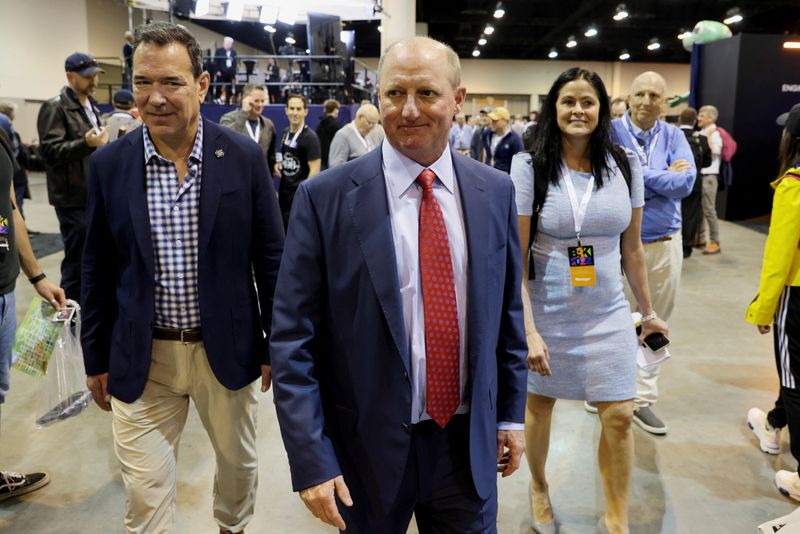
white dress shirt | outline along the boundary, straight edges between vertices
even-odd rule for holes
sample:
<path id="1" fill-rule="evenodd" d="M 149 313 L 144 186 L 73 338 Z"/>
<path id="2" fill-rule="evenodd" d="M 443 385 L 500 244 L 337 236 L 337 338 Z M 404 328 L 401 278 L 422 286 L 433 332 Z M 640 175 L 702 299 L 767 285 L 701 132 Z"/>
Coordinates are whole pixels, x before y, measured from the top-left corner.
<path id="1" fill-rule="evenodd" d="M 387 193 L 406 336 L 411 362 L 412 407 L 411 424 L 431 419 L 426 410 L 426 358 L 424 312 L 419 265 L 419 215 L 423 189 L 414 181 L 425 167 L 398 152 L 387 140 L 382 143 L 383 169 L 387 187 Z M 467 320 L 468 259 L 463 211 L 449 144 L 441 156 L 428 168 L 437 175 L 433 185 L 434 195 L 442 211 L 450 245 L 459 327 L 459 351 L 461 390 L 461 402 L 456 414 L 463 414 L 469 411 L 469 401 L 465 396 L 468 377 L 466 360 Z M 513 423 L 499 423 L 498 429 L 522 429 L 525 425 Z"/>

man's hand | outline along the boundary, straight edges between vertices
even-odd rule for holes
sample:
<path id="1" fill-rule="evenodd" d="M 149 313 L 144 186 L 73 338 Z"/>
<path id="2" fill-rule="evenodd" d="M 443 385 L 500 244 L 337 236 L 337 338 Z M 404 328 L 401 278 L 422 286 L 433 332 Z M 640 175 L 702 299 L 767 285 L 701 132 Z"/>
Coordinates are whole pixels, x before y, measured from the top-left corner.
<path id="1" fill-rule="evenodd" d="M 94 148 L 96 148 L 104 145 L 108 142 L 109 136 L 107 127 L 103 126 L 99 131 L 99 133 L 93 128 L 87 131 L 85 135 L 85 139 L 88 145 Z"/>
<path id="2" fill-rule="evenodd" d="M 41 297 L 48 302 L 55 308 L 60 310 L 66 307 L 65 291 L 51 282 L 46 278 L 45 278 L 34 284 L 34 288 Z"/>
<path id="3" fill-rule="evenodd" d="M 546 344 L 541 336 L 538 332 L 527 332 L 526 337 L 529 350 L 527 360 L 528 369 L 537 373 L 543 376 L 553 376 L 549 365 L 549 351 Z"/>
<path id="4" fill-rule="evenodd" d="M 503 478 L 507 477 L 514 473 L 519 467 L 521 456 L 524 450 L 524 431 L 520 430 L 497 430 L 497 471 L 502 474 Z"/>
<path id="5" fill-rule="evenodd" d="M 691 169 L 691 164 L 686 160 L 680 159 L 675 161 L 669 166 L 667 170 L 671 172 L 681 172 Z"/>
<path id="6" fill-rule="evenodd" d="M 252 106 L 252 100 L 250 96 L 248 95 L 242 99 L 242 107 L 243 111 L 250 113 Z"/>
<path id="7" fill-rule="evenodd" d="M 281 176 L 282 170 L 282 164 L 280 163 L 276 163 L 274 166 L 273 171 L 273 175 L 276 176 Z"/>
<path id="8" fill-rule="evenodd" d="M 338 510 L 334 497 L 334 493 L 345 506 L 351 507 L 353 504 L 349 491 L 344 481 L 343 476 L 339 475 L 333 479 L 300 491 L 299 495 L 308 509 L 312 512 L 313 515 L 329 525 L 335 526 L 341 530 L 346 530 L 346 525 Z"/>
<path id="9" fill-rule="evenodd" d="M 271 366 L 261 364 L 261 391 L 266 392 L 270 389 L 271 383 Z"/>
<path id="10" fill-rule="evenodd" d="M 111 397 L 108 393 L 107 387 L 108 379 L 108 373 L 104 373 L 97 375 L 87 376 L 86 382 L 88 388 L 91 392 L 95 402 L 103 411 L 111 411 L 111 407 L 110 403 Z"/>
<path id="11" fill-rule="evenodd" d="M 771 329 L 770 325 L 758 325 L 757 328 L 760 334 L 765 334 L 769 333 Z"/>

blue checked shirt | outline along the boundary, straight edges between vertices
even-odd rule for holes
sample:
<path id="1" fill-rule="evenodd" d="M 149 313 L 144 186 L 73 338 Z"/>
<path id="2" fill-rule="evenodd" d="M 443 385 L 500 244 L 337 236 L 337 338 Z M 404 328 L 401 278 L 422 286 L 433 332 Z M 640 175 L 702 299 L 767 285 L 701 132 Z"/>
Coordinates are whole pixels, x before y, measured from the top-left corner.
<path id="1" fill-rule="evenodd" d="M 155 325 L 168 328 L 188 329 L 200 327 L 200 319 L 197 278 L 200 194 L 203 150 L 203 125 L 200 119 L 193 149 L 188 159 L 188 173 L 181 185 L 178 180 L 178 171 L 175 164 L 159 155 L 150 138 L 147 126 L 143 126 L 145 167 L 147 199 L 155 260 Z"/>

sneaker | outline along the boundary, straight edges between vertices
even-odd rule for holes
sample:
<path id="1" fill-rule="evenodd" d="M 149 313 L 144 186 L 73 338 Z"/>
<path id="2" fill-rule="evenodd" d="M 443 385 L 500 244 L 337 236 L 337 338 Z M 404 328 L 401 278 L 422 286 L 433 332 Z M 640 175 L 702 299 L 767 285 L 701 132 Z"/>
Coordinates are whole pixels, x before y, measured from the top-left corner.
<path id="1" fill-rule="evenodd" d="M 721 248 L 719 243 L 711 241 L 702 251 L 702 254 L 706 255 L 717 254 L 721 253 Z"/>
<path id="2" fill-rule="evenodd" d="M 702 249 L 706 248 L 707 244 L 705 241 L 703 241 L 695 240 L 692 245 L 694 248 L 698 248 Z"/>
<path id="3" fill-rule="evenodd" d="M 588 401 L 584 401 L 583 406 L 584 404 L 584 408 L 588 413 L 597 414 L 598 412 L 598 408 L 596 403 L 592 403 Z"/>
<path id="4" fill-rule="evenodd" d="M 633 422 L 646 431 L 655 435 L 665 435 L 667 432 L 667 427 L 653 412 L 649 406 L 636 409 L 633 414 Z"/>
<path id="5" fill-rule="evenodd" d="M 12 472 L 0 472 L 0 501 L 13 498 L 35 491 L 48 484 L 50 480 L 47 473 L 41 472 L 27 474 L 23 474 Z"/>
<path id="6" fill-rule="evenodd" d="M 758 408 L 751 408 L 747 415 L 747 425 L 759 440 L 759 444 L 762 451 L 774 455 L 780 454 L 780 430 L 772 428 L 768 425 L 766 413 Z"/>
<path id="7" fill-rule="evenodd" d="M 800 501 L 800 477 L 797 472 L 782 470 L 780 470 L 775 473 L 774 481 L 780 493 L 797 501 Z"/>

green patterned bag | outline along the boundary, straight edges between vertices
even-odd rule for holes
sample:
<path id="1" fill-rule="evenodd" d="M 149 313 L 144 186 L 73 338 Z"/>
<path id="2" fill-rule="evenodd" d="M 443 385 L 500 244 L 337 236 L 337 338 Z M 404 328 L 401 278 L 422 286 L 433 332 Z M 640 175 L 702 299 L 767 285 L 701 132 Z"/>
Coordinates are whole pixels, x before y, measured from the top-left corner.
<path id="1" fill-rule="evenodd" d="M 23 320 L 18 326 L 12 351 L 12 360 L 16 360 L 14 367 L 27 374 L 36 377 L 43 377 L 46 373 L 48 363 L 61 333 L 65 326 L 65 322 L 51 320 L 56 313 L 51 304 L 36 296 L 32 300 Z"/>

